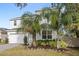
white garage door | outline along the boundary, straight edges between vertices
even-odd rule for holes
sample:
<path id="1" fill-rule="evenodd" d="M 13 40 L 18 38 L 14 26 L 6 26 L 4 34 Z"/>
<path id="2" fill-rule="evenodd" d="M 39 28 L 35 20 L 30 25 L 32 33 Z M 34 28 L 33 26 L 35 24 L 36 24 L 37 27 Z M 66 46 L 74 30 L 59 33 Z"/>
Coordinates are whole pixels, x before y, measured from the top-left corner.
<path id="1" fill-rule="evenodd" d="M 17 35 L 9 35 L 9 43 L 17 43 Z"/>
<path id="2" fill-rule="evenodd" d="M 17 43 L 17 37 L 18 37 L 16 33 L 17 32 L 8 32 L 8 35 L 9 43 Z"/>

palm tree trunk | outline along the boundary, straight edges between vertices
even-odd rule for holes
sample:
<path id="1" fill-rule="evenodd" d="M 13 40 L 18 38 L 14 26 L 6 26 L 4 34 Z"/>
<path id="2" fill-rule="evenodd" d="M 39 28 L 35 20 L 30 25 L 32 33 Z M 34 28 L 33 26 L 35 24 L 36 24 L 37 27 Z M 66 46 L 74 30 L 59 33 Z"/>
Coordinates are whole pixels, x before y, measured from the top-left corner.
<path id="1" fill-rule="evenodd" d="M 59 35 L 60 37 L 59 31 L 61 24 L 61 11 L 59 15 L 58 24 L 57 35 L 58 36 L 57 39 L 57 48 L 58 50 L 61 46 L 60 45 L 60 40 Z M 59 9 L 59 11 L 60 11 L 60 10 Z"/>
<path id="2" fill-rule="evenodd" d="M 33 34 L 33 39 L 32 46 L 36 47 L 36 33 Z"/>

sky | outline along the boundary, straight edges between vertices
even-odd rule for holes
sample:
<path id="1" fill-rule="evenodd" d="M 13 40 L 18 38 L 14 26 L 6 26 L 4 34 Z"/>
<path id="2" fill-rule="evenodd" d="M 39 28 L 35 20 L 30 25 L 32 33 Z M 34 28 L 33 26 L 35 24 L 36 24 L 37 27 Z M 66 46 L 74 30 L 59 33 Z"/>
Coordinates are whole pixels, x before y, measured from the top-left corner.
<path id="1" fill-rule="evenodd" d="M 13 18 L 23 16 L 21 15 L 25 14 L 23 13 L 28 11 L 34 13 L 34 11 L 41 9 L 45 7 L 50 7 L 50 4 L 48 3 L 31 3 L 27 5 L 27 6 L 22 9 L 19 9 L 19 8 L 14 5 L 16 4 L 6 3 L 7 4 L 0 3 L 0 28 L 5 28 L 9 29 L 10 27 L 10 20 Z"/>

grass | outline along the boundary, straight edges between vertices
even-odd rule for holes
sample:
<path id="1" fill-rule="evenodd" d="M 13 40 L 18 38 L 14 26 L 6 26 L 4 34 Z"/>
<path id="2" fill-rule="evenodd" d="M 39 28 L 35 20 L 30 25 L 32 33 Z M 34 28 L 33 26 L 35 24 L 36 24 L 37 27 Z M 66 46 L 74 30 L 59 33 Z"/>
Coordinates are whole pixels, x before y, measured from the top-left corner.
<path id="1" fill-rule="evenodd" d="M 0 43 L 0 45 L 7 44 L 5 43 Z"/>
<path id="2" fill-rule="evenodd" d="M 71 56 L 75 55 L 79 55 L 79 50 L 71 49 L 68 51 L 67 51 L 62 52 L 60 51 L 61 52 L 55 51 L 52 49 L 43 49 L 37 48 L 39 49 L 33 49 L 25 48 L 24 46 L 20 45 L 20 46 L 10 49 L 3 51 L 0 52 L 0 56 L 67 56 L 67 55 Z M 3 52 L 4 52 L 4 53 L 3 54 Z"/>

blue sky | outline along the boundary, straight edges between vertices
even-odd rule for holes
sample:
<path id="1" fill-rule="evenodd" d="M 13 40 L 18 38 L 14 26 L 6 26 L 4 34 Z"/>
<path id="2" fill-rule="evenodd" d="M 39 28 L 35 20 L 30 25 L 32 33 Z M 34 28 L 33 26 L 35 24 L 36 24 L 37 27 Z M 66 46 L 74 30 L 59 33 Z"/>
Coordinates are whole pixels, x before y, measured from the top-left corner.
<path id="1" fill-rule="evenodd" d="M 15 6 L 15 4 L 10 4 L 12 3 L 8 4 L 2 4 L 4 3 L 0 4 L 0 28 L 9 28 L 9 20 L 15 17 L 19 17 L 20 16 L 25 12 L 29 11 L 33 13 L 34 13 L 35 10 L 38 10 L 44 7 L 49 7 L 51 5 L 47 3 L 35 3 L 29 4 L 24 8 L 20 10 L 20 9 Z"/>

